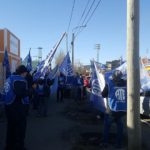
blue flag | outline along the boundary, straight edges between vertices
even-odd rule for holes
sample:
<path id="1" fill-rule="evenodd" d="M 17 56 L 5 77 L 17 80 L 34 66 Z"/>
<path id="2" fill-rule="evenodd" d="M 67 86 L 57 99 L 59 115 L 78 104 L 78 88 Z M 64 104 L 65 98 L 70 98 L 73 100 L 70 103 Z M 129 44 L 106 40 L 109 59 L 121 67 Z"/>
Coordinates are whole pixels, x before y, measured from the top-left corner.
<path id="1" fill-rule="evenodd" d="M 34 77 L 34 80 L 36 80 L 41 77 L 45 77 L 45 73 L 46 75 L 47 71 L 48 73 L 51 66 L 50 62 L 51 63 L 50 61 L 49 63 L 49 55 L 50 55 L 49 53 L 45 60 L 41 61 L 37 66 L 36 70 L 36 74 L 35 72 L 33 79 Z"/>
<path id="2" fill-rule="evenodd" d="M 66 33 L 64 33 L 60 40 L 53 48 L 47 56 L 45 60 L 40 63 L 37 68 L 37 71 L 34 75 L 34 80 L 36 80 L 40 77 L 45 77 L 45 74 L 49 73 L 49 72 L 51 68 L 51 63 L 53 59 L 57 49 L 60 44 Z"/>
<path id="3" fill-rule="evenodd" d="M 5 50 L 3 62 L 3 67 L 7 68 L 6 69 L 6 80 L 11 74 L 9 62 L 7 50 Z"/>
<path id="4" fill-rule="evenodd" d="M 98 71 L 96 65 L 95 66 L 94 61 L 91 61 L 91 68 L 92 72 L 91 83 L 91 92 L 90 99 L 93 103 L 94 107 L 102 112 L 105 112 L 106 108 L 105 104 L 104 99 L 101 94 L 101 92 L 100 81 L 99 81 L 100 79 L 98 77 Z"/>
<path id="5" fill-rule="evenodd" d="M 54 79 L 57 75 L 57 74 L 59 67 L 57 64 L 53 69 L 50 70 L 48 77 L 50 79 Z"/>
<path id="6" fill-rule="evenodd" d="M 64 59 L 59 68 L 60 72 L 61 72 L 66 76 L 73 76 L 73 69 L 70 58 L 69 53 L 68 51 L 67 54 Z"/>
<path id="7" fill-rule="evenodd" d="M 32 59 L 30 54 L 30 50 L 29 53 L 27 56 L 27 61 L 26 65 L 27 69 L 29 72 L 32 71 Z"/>
<path id="8" fill-rule="evenodd" d="M 97 65 L 98 69 L 102 70 L 106 70 L 107 66 L 101 63 L 95 61 L 96 65 Z"/>

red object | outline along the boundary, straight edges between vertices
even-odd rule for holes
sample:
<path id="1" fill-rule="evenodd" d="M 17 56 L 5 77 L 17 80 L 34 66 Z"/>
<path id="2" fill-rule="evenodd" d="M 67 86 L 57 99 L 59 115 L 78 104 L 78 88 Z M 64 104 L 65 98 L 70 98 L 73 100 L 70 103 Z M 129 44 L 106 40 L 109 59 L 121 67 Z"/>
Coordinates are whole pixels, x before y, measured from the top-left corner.
<path id="1" fill-rule="evenodd" d="M 86 79 L 84 79 L 84 86 L 87 87 L 89 86 L 89 81 Z"/>

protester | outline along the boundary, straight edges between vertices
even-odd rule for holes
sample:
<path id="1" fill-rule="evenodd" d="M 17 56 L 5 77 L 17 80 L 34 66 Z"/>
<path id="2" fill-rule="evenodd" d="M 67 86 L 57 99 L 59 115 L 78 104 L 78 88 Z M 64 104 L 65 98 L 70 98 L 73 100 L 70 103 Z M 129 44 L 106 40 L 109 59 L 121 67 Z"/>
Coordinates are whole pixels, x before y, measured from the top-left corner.
<path id="1" fill-rule="evenodd" d="M 51 87 L 53 84 L 55 79 L 50 79 L 48 75 L 50 74 L 46 74 L 44 79 L 45 91 L 45 97 L 49 98 L 51 93 Z"/>
<path id="2" fill-rule="evenodd" d="M 104 89 L 102 92 L 102 96 L 106 98 L 107 96 L 108 100 L 108 108 L 105 114 L 104 119 L 104 133 L 103 146 L 107 146 L 107 145 L 109 141 L 109 131 L 112 123 L 115 122 L 117 126 L 117 130 L 116 145 L 115 143 L 116 148 L 120 148 L 122 144 L 123 136 L 123 117 L 126 113 L 127 103 L 127 95 L 126 80 L 123 80 L 122 77 L 122 72 L 118 70 L 115 70 L 112 75 L 112 79 L 109 79 L 106 84 Z"/>
<path id="3" fill-rule="evenodd" d="M 87 97 L 87 89 L 89 86 L 89 82 L 86 76 L 84 76 L 84 80 L 83 83 L 84 81 L 83 90 L 83 99 L 86 99 Z"/>
<path id="4" fill-rule="evenodd" d="M 38 80 L 37 85 L 37 89 L 35 86 L 35 94 L 37 94 L 37 100 L 35 100 L 38 107 L 37 106 L 38 110 L 37 108 L 38 113 L 37 116 L 40 117 L 47 117 L 48 113 L 48 104 L 50 93 L 50 86 L 53 84 L 54 80 L 54 79 L 51 80 L 47 78 L 47 76 L 44 77 L 46 78 L 40 77 Z"/>
<path id="5" fill-rule="evenodd" d="M 29 103 L 28 92 L 28 87 L 27 82 L 25 78 L 27 73 L 27 68 L 23 65 L 21 65 L 16 69 L 16 73 L 15 74 L 10 76 L 6 81 L 4 87 L 4 100 L 6 113 L 7 121 L 7 129 L 6 142 L 6 146 L 5 150 L 25 150 L 24 146 L 24 142 L 26 129 L 26 121 L 27 111 L 27 107 Z"/>
<path id="6" fill-rule="evenodd" d="M 64 74 L 61 72 L 60 71 L 60 75 L 58 77 L 58 82 L 57 95 L 57 102 L 60 102 L 58 101 L 63 102 L 64 96 L 64 91 L 66 82 L 66 78 Z"/>
<path id="7" fill-rule="evenodd" d="M 44 80 L 44 89 L 45 103 L 46 103 L 45 108 L 44 116 L 46 117 L 48 114 L 48 101 L 50 100 L 51 88 L 52 84 L 53 86 L 54 80 L 55 79 L 50 79 L 48 76 L 48 74 L 46 74 Z"/>
<path id="8" fill-rule="evenodd" d="M 32 94 L 32 89 L 33 77 L 27 68 L 27 74 L 25 78 L 27 82 L 28 86 L 29 94 L 29 100 L 31 103 L 32 96 L 33 92 Z M 27 114 L 29 114 L 29 106 L 28 104 L 27 110 Z"/>
<path id="9" fill-rule="evenodd" d="M 37 110 L 38 108 L 38 98 L 37 85 L 37 81 L 33 81 L 32 84 L 32 99 L 31 97 L 32 106 L 33 110 Z"/>
<path id="10" fill-rule="evenodd" d="M 83 95 L 82 91 L 83 93 L 83 86 L 84 82 L 83 84 L 83 78 L 81 74 L 79 76 L 79 74 L 77 71 L 74 82 L 75 90 L 75 101 L 81 101 Z"/>
<path id="11" fill-rule="evenodd" d="M 38 108 L 37 112 L 38 110 L 37 114 L 38 112 L 37 117 L 42 117 L 43 115 L 43 117 L 47 115 L 46 112 L 47 114 L 47 104 L 48 106 L 47 101 L 45 97 L 45 95 L 44 88 L 45 90 L 44 82 L 44 78 L 40 77 L 42 78 L 39 78 L 37 86 L 38 101 Z"/>

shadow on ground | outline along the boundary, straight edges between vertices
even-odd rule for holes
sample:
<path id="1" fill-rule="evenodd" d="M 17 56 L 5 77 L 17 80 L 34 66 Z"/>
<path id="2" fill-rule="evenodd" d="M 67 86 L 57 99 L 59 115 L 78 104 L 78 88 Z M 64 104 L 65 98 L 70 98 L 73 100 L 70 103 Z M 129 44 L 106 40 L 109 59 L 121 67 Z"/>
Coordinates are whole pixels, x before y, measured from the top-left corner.
<path id="1" fill-rule="evenodd" d="M 114 148 L 115 138 L 115 128 L 113 125 L 112 128 L 113 130 L 111 131 L 110 136 L 110 143 L 107 147 L 101 147 L 102 142 L 103 124 L 103 115 L 98 111 L 92 108 L 90 103 L 86 101 L 80 102 L 76 102 L 72 101 L 67 105 L 62 113 L 64 115 L 69 119 L 73 120 L 77 125 L 72 128 L 63 132 L 62 134 L 62 138 L 71 142 L 72 148 L 71 150 L 97 150 L 101 149 L 101 150 L 105 149 L 114 150 L 117 148 Z M 125 136 L 123 145 L 122 150 L 126 149 L 127 141 Z"/>

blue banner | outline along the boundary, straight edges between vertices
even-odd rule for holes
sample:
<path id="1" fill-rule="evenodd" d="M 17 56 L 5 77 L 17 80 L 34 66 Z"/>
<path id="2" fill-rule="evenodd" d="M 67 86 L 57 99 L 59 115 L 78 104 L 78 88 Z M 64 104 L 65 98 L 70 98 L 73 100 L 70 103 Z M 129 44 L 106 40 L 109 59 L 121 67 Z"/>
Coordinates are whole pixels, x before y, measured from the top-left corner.
<path id="1" fill-rule="evenodd" d="M 66 76 L 73 76 L 73 69 L 70 58 L 69 53 L 68 51 L 67 54 L 64 59 L 59 68 L 60 73 L 61 72 Z"/>
<path id="2" fill-rule="evenodd" d="M 93 103 L 94 107 L 102 112 L 105 112 L 106 108 L 105 104 L 104 99 L 101 94 L 101 92 L 100 81 L 99 81 L 100 79 L 98 77 L 98 71 L 96 65 L 95 66 L 94 61 L 91 61 L 91 68 L 92 72 L 91 81 L 91 92 L 90 99 Z"/>
<path id="3" fill-rule="evenodd" d="M 27 61 L 26 65 L 27 69 L 29 72 L 32 71 L 32 59 L 30 54 L 30 50 L 29 53 L 27 56 Z"/>
<path id="4" fill-rule="evenodd" d="M 3 62 L 3 67 L 7 68 L 6 69 L 6 80 L 11 74 L 10 67 L 8 55 L 7 50 L 5 50 Z"/>

